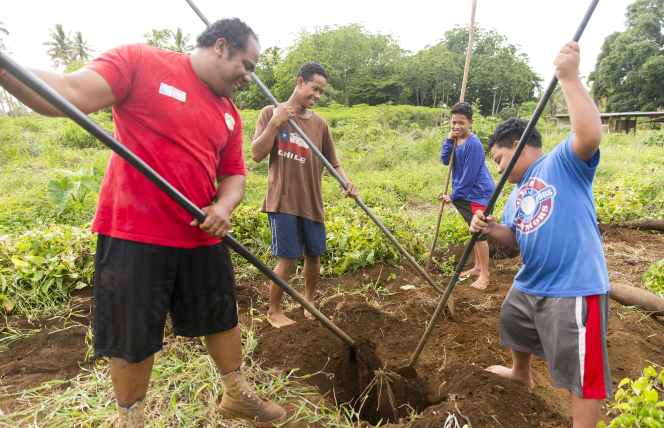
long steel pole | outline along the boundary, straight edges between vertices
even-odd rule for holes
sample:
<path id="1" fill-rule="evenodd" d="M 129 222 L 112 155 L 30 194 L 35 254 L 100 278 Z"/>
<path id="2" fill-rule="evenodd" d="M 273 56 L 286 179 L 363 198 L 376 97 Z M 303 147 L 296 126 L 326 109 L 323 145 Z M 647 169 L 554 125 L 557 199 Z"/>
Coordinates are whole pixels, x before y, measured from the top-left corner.
<path id="1" fill-rule="evenodd" d="M 373 213 L 362 201 L 359 196 L 355 201 L 365 212 L 388 238 L 399 250 L 402 254 L 413 266 L 424 279 L 437 291 L 441 294 L 445 293 L 429 276 L 424 270 L 378 219 Z M 347 190 L 348 185 L 331 165 L 323 155 L 303 132 L 297 124 L 291 118 L 288 122 L 293 129 L 299 134 L 314 153 L 323 163 L 333 177 L 336 178 L 342 187 Z M 252 71 L 251 76 L 252 80 L 256 83 L 265 95 L 272 103 L 277 108 L 280 104 L 258 77 Z M 185 0 L 208 27 L 212 25 L 194 4 L 192 0 Z"/>
<path id="2" fill-rule="evenodd" d="M 497 200 L 505 184 L 519 157 L 527 143 L 558 82 L 555 72 L 554 75 L 542 96 L 506 168 L 483 213 L 486 216 L 492 214 Z M 405 377 L 416 377 L 416 372 L 412 369 L 436 324 L 437 320 L 442 313 L 447 301 L 450 296 L 462 270 L 477 240 L 481 234 L 480 231 L 472 234 L 471 240 L 463 254 L 456 269 L 432 318 L 429 322 L 427 328 L 410 360 L 409 365 L 398 370 Z M 578 42 L 597 5 L 600 0 L 592 0 L 589 7 L 572 39 L 573 41 Z"/>
<path id="3" fill-rule="evenodd" d="M 464 102 L 471 56 L 474 37 L 475 19 L 477 0 L 473 0 L 471 13 L 471 17 L 469 33 L 469 39 L 462 83 L 460 98 L 460 102 Z M 424 272 L 428 273 L 439 233 L 440 224 L 444 210 L 444 203 L 441 203 L 437 223 L 433 240 Z M 446 195 L 448 191 L 448 187 L 451 175 L 455 154 L 457 140 L 455 137 L 449 163 L 448 170 L 444 187 L 444 195 Z"/>
<path id="4" fill-rule="evenodd" d="M 89 118 L 77 108 L 36 76 L 18 64 L 0 50 L 0 66 L 32 90 L 107 146 L 131 165 L 202 224 L 207 216 L 195 205 L 183 195 L 141 159 Z M 351 347 L 355 346 L 354 341 L 342 331 L 251 252 L 228 234 L 222 240 L 228 245 L 267 276 L 295 300 L 318 319 L 329 329 Z"/>

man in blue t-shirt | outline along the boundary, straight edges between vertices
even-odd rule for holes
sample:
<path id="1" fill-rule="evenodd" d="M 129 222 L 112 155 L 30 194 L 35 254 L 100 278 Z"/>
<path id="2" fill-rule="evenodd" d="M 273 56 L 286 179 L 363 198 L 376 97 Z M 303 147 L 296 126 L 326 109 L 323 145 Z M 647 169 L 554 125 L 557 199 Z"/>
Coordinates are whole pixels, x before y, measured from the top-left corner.
<path id="1" fill-rule="evenodd" d="M 569 110 L 574 133 L 561 143 L 550 153 L 545 155 L 541 145 L 541 135 L 535 129 L 508 179 L 515 187 L 504 209 L 502 224 L 497 224 L 494 218 L 477 211 L 471 223 L 470 231 L 486 233 L 505 245 L 521 248 L 523 264 L 501 308 L 500 343 L 512 349 L 513 367 L 491 366 L 487 370 L 534 389 L 531 373 L 532 353 L 549 363 L 549 370 L 555 386 L 569 390 L 575 428 L 596 427 L 600 406 L 600 399 L 613 398 L 606 343 L 608 326 L 609 286 L 608 273 L 595 211 L 592 184 L 600 158 L 601 122 L 597 108 L 589 96 L 579 77 L 579 45 L 575 42 L 567 42 L 555 59 L 556 70 Z M 510 119 L 499 125 L 489 139 L 489 146 L 500 173 L 504 171 L 527 125 L 526 120 Z"/>
<path id="2" fill-rule="evenodd" d="M 479 210 L 483 211 L 489 199 L 495 188 L 494 182 L 485 163 L 485 154 L 483 146 L 480 140 L 475 134 L 471 133 L 469 128 L 473 122 L 473 111 L 471 105 L 465 102 L 456 103 L 450 110 L 451 116 L 451 130 L 441 150 L 441 162 L 445 165 L 449 165 L 451 154 L 454 148 L 455 155 L 452 167 L 452 194 L 440 196 L 441 202 L 448 204 L 452 202 L 469 225 L 475 211 Z M 482 290 L 487 288 L 489 281 L 489 248 L 486 235 L 482 235 L 475 245 L 475 267 L 461 274 L 462 278 L 473 275 L 479 277 L 471 286 Z M 456 140 L 456 148 L 453 147 Z"/>

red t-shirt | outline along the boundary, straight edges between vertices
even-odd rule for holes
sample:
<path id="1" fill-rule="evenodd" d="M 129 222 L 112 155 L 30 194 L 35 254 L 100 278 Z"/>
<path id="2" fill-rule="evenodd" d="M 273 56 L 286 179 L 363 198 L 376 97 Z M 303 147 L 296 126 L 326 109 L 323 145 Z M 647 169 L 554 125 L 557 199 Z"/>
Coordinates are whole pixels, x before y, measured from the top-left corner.
<path id="1" fill-rule="evenodd" d="M 197 206 L 201 208 L 210 205 L 216 196 L 215 178 L 221 175 L 246 175 L 247 171 L 242 150 L 242 125 L 238 110 L 230 99 L 219 97 L 203 83 L 194 71 L 188 54 L 172 52 L 141 44 L 117 46 L 85 66 L 98 72 L 109 84 L 118 102 L 113 108 L 115 127 L 115 137 Z M 215 244 L 221 241 L 190 225 L 193 217 L 121 158 L 113 152 L 103 180 L 92 230 L 98 233 L 128 240 L 173 247 L 190 248 Z"/>

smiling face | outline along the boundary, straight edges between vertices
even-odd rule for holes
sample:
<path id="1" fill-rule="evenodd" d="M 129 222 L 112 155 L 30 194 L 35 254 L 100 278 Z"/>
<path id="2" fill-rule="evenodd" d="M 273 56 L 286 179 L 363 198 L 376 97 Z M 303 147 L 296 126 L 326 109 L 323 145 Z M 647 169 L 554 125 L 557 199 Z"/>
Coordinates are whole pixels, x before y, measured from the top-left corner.
<path id="1" fill-rule="evenodd" d="M 214 67 L 214 75 L 211 81 L 206 82 L 214 91 L 218 96 L 230 98 L 238 89 L 241 84 L 249 83 L 251 80 L 251 74 L 255 69 L 259 59 L 260 53 L 260 48 L 258 42 L 253 36 L 247 42 L 247 47 L 246 51 L 236 50 L 233 55 L 229 57 L 229 50 L 224 39 L 219 39 L 214 47 L 214 52 L 217 57 Z"/>
<path id="2" fill-rule="evenodd" d="M 298 78 L 297 83 L 297 100 L 304 108 L 309 109 L 313 107 L 320 100 L 324 93 L 324 89 L 326 84 L 326 79 L 322 76 L 318 74 L 314 74 L 312 80 L 305 82 L 302 77 Z"/>
<path id="3" fill-rule="evenodd" d="M 451 121 L 450 121 L 453 134 L 455 138 L 466 138 L 470 136 L 469 126 L 474 122 L 471 118 L 470 120 L 463 114 L 454 113 L 451 117 Z"/>
<path id="4" fill-rule="evenodd" d="M 502 175 L 506 169 L 519 141 L 515 141 L 512 147 L 501 147 L 496 144 L 491 147 L 491 155 L 494 161 L 498 164 L 498 168 L 497 172 Z M 525 148 L 511 172 L 508 178 L 508 182 L 514 184 L 519 183 L 529 168 L 533 163 L 529 152 L 530 146 L 526 146 Z"/>

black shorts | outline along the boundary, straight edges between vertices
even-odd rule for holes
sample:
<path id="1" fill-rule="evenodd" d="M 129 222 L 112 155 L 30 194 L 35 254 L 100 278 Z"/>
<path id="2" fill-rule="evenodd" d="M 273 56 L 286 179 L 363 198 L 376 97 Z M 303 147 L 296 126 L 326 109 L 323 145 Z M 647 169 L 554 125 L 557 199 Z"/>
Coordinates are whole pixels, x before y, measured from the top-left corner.
<path id="1" fill-rule="evenodd" d="M 484 211 L 485 207 L 481 205 L 470 202 L 466 200 L 461 200 L 453 201 L 453 203 L 464 219 L 469 226 L 476 211 L 480 210 Z M 487 241 L 487 235 L 481 234 L 477 241 Z"/>
<path id="2" fill-rule="evenodd" d="M 170 314 L 175 334 L 187 337 L 203 336 L 229 330 L 238 325 L 237 299 L 230 251 L 225 243 L 189 249 L 162 246 L 125 240 L 99 234 L 95 259 L 94 287 L 95 297 L 94 320 L 94 343 L 95 357 L 119 357 L 131 363 L 140 362 L 161 349 L 167 312 Z"/>

